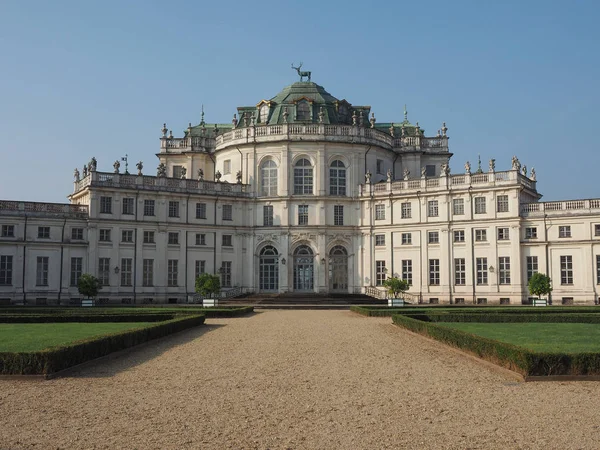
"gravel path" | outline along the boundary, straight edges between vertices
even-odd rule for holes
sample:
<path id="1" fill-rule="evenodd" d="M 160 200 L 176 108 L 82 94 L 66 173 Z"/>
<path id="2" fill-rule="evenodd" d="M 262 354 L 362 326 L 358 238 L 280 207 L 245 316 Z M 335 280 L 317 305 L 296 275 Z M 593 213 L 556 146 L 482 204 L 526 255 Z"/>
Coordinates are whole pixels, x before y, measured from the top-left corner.
<path id="1" fill-rule="evenodd" d="M 207 324 L 89 366 L 67 378 L 45 381 L 0 380 L 0 448 L 98 448 L 181 449 L 300 448 L 341 449 L 424 448 L 496 448 L 600 448 L 600 382 L 521 383 L 504 373 L 439 344 L 393 326 L 389 318 L 368 318 L 346 311 L 289 311 L 271 310 L 245 318 L 208 320 Z"/>

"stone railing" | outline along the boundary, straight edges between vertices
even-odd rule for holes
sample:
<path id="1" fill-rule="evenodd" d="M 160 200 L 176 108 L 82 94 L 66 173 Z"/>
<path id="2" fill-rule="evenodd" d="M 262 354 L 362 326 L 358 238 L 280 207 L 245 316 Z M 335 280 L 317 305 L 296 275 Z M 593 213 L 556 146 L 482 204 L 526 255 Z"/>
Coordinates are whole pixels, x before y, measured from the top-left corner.
<path id="1" fill-rule="evenodd" d="M 587 199 L 583 200 L 575 200 L 548 202 L 525 203 L 521 205 L 521 217 L 550 216 L 556 216 L 567 215 L 575 213 L 578 214 L 587 212 L 596 214 L 600 213 L 600 199 Z"/>
<path id="2" fill-rule="evenodd" d="M 390 181 L 373 184 L 364 184 L 360 185 L 362 196 L 386 196 L 392 194 L 410 193 L 415 191 L 430 192 L 449 190 L 467 189 L 471 186 L 477 188 L 482 187 L 505 186 L 514 184 L 518 184 L 534 191 L 536 190 L 536 182 L 531 180 L 514 170 L 502 172 L 495 172 L 475 174 L 466 174 L 442 176 L 433 178 L 424 178 L 415 179 Z"/>
<path id="3" fill-rule="evenodd" d="M 161 138 L 161 153 L 169 152 L 178 153 L 186 151 L 213 151 L 215 147 L 215 138 L 199 136 L 193 136 L 195 137 L 179 138 L 166 138 L 168 137 Z"/>
<path id="4" fill-rule="evenodd" d="M 77 218 L 86 219 L 88 216 L 88 205 L 50 203 L 34 202 L 10 201 L 0 200 L 0 215 L 27 216 L 53 217 L 68 218 Z"/>
<path id="5" fill-rule="evenodd" d="M 433 138 L 421 137 L 409 137 L 395 138 L 387 133 L 373 128 L 345 125 L 305 124 L 282 124 L 278 125 L 260 125 L 235 129 L 220 135 L 215 138 L 216 151 L 231 145 L 238 145 L 253 142 L 264 142 L 286 140 L 303 140 L 361 143 L 379 146 L 390 149 L 397 149 L 430 151 L 434 152 L 447 151 L 448 147 L 448 137 L 437 137 Z M 168 141 L 176 141 L 175 138 Z"/>
<path id="6" fill-rule="evenodd" d="M 142 175 L 141 176 L 99 172 L 92 172 L 83 179 L 74 183 L 74 194 L 89 186 L 95 187 L 127 188 L 132 189 L 156 191 L 162 191 L 203 194 L 212 195 L 249 197 L 248 185 L 242 184 L 233 184 L 225 182 L 202 181 L 190 179 L 184 179 L 161 177 Z"/>

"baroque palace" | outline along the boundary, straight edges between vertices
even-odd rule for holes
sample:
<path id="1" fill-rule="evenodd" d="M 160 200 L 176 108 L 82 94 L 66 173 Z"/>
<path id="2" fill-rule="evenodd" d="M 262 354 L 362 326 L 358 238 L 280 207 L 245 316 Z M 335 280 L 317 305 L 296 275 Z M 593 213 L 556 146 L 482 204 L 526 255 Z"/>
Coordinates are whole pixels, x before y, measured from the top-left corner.
<path id="1" fill-rule="evenodd" d="M 156 175 L 146 174 L 141 161 L 134 172 L 123 171 L 118 160 L 110 171 L 99 171 L 95 158 L 76 174 L 69 204 L 0 201 L 0 304 L 75 304 L 80 298 L 76 284 L 81 273 L 94 273 L 104 285 L 98 300 L 108 303 L 188 302 L 194 297 L 195 277 L 204 272 L 220 274 L 225 297 L 246 293 L 362 293 L 382 298 L 384 278 L 395 275 L 410 281 L 410 298 L 419 303 L 520 304 L 529 302 L 527 281 L 536 270 L 551 275 L 553 304 L 596 304 L 600 279 L 600 199 L 540 202 L 534 168 L 529 171 L 514 157 L 506 156 L 506 170 L 497 170 L 493 159 L 484 170 L 466 163 L 457 174 L 450 174 L 447 126 L 428 138 L 418 122 L 411 124 L 406 113 L 395 122 L 379 122 L 369 108 L 336 98 L 310 80 L 310 73 L 298 71 L 302 78 L 270 99 L 239 108 L 229 124 L 208 124 L 202 119 L 198 126 L 190 124 L 180 138 L 163 126 Z"/>

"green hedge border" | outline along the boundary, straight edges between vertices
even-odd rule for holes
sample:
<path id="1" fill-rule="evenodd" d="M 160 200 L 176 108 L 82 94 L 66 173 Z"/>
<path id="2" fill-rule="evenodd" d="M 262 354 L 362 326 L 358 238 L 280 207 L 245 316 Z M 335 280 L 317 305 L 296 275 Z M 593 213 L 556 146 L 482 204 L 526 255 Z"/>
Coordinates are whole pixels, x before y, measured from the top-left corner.
<path id="1" fill-rule="evenodd" d="M 526 377 L 530 376 L 583 375 L 600 375 L 600 353 L 574 353 L 576 354 L 534 352 L 517 346 L 505 343 L 462 331 L 441 326 L 431 322 L 425 322 L 405 315 L 395 314 L 392 318 L 393 323 L 409 330 L 472 353 L 485 360 L 514 371 Z"/>
<path id="2" fill-rule="evenodd" d="M 138 316 L 144 316 L 143 321 L 151 321 L 155 319 L 147 319 L 147 317 L 156 315 L 173 317 L 177 315 L 183 316 L 188 315 L 204 314 L 207 317 L 238 317 L 250 314 L 254 312 L 254 306 L 243 306 L 245 307 L 217 308 L 186 307 L 176 308 L 128 307 L 130 308 L 116 307 L 112 308 L 108 307 L 93 307 L 87 308 L 79 307 L 75 308 L 69 307 L 56 307 L 52 308 L 44 307 L 17 308 L 13 307 L 0 308 L 0 324 L 4 316 L 43 316 L 48 315 L 53 317 L 66 316 L 107 316 L 112 317 L 127 316 L 131 317 Z"/>
<path id="3" fill-rule="evenodd" d="M 43 375 L 48 376 L 71 367 L 103 356 L 190 328 L 203 324 L 205 320 L 205 315 L 195 315 L 179 317 L 140 329 L 126 331 L 102 336 L 98 338 L 79 341 L 65 346 L 50 348 L 42 351 L 14 353 L 8 352 L 0 352 L 0 375 Z"/>
<path id="4" fill-rule="evenodd" d="M 0 314 L 0 323 L 55 323 L 78 322 L 88 323 L 103 322 L 162 322 L 174 319 L 177 315 L 171 313 L 169 314 L 93 314 L 89 315 L 83 314 L 70 314 L 66 315 L 50 314 L 26 314 L 4 315 Z M 186 316 L 177 316 L 181 318 Z"/>

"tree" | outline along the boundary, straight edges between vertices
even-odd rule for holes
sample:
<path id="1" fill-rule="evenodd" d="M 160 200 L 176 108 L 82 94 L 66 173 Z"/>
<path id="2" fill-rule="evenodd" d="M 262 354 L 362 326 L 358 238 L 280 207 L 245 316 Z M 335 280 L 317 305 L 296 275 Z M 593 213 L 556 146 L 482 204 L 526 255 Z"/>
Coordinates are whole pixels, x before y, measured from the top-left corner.
<path id="1" fill-rule="evenodd" d="M 529 290 L 530 294 L 539 296 L 538 297 L 539 300 L 542 295 L 548 295 L 552 291 L 551 280 L 547 275 L 540 273 L 534 273 L 530 279 L 528 285 Z"/>
<path id="2" fill-rule="evenodd" d="M 93 298 L 97 296 L 102 287 L 99 279 L 94 276 L 90 274 L 82 274 L 79 278 L 78 283 L 78 287 L 79 293 L 89 298 Z"/>
<path id="3" fill-rule="evenodd" d="M 401 279 L 398 277 L 389 277 L 384 281 L 383 285 L 387 290 L 390 295 L 394 298 L 398 298 L 398 295 L 402 294 L 410 288 L 409 281 Z"/>
<path id="4" fill-rule="evenodd" d="M 214 275 L 205 273 L 199 275 L 196 279 L 195 286 L 195 291 L 204 297 L 215 296 L 220 293 L 220 278 L 218 275 Z"/>

